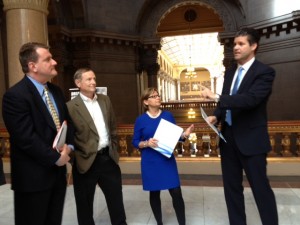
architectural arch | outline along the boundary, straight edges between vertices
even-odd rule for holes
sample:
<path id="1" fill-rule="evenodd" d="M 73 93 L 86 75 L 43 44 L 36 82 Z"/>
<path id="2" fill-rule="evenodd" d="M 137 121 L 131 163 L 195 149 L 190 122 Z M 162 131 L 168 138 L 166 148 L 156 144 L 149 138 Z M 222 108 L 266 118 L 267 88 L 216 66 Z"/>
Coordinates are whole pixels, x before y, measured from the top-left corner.
<path id="1" fill-rule="evenodd" d="M 212 0 L 199 0 L 189 1 L 171 0 L 169 1 L 157 2 L 157 4 L 151 3 L 151 7 L 144 7 L 145 10 L 140 12 L 141 17 L 138 23 L 137 28 L 140 35 L 145 38 L 152 38 L 156 37 L 156 32 L 160 22 L 162 18 L 163 18 L 170 12 L 180 6 L 187 5 L 193 5 L 198 4 L 206 7 L 216 12 L 219 16 L 223 22 L 224 32 L 233 32 L 237 30 L 240 22 L 245 20 L 242 14 L 241 9 L 235 4 L 228 4 L 224 1 Z M 149 4 L 149 2 L 145 2 Z"/>

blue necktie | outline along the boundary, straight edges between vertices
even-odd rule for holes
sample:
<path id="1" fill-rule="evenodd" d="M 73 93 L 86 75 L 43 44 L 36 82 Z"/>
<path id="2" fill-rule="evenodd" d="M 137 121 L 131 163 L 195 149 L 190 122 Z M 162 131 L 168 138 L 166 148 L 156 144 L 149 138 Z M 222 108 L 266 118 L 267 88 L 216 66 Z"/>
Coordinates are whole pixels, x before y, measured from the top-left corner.
<path id="1" fill-rule="evenodd" d="M 238 73 L 233 87 L 231 95 L 233 95 L 237 93 L 239 86 L 242 76 L 241 77 L 243 69 L 241 66 L 238 70 Z M 231 110 L 227 110 L 226 115 L 225 122 L 226 120 L 227 124 L 231 126 L 232 124 Z"/>

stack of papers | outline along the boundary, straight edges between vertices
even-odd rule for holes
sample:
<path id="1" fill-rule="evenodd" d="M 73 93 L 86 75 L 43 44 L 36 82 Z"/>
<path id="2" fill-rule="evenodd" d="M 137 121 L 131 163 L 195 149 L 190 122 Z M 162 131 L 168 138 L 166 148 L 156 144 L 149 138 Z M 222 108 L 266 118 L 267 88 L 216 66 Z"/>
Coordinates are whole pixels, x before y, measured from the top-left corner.
<path id="1" fill-rule="evenodd" d="M 153 149 L 159 152 L 165 156 L 169 158 L 172 156 L 175 147 L 178 142 L 183 131 L 183 128 L 180 127 L 164 119 L 161 119 L 153 138 L 157 139 L 158 141 L 158 147 L 154 148 Z"/>
<path id="2" fill-rule="evenodd" d="M 67 127 L 67 123 L 68 122 L 64 121 L 61 126 L 54 140 L 52 148 L 55 149 L 59 152 L 59 149 L 61 149 L 65 143 L 66 141 Z"/>
<path id="3" fill-rule="evenodd" d="M 217 127 L 210 123 L 207 119 L 208 116 L 207 115 L 203 109 L 204 108 L 200 107 L 201 114 L 203 118 L 206 122 L 213 130 L 226 144 L 226 141 L 224 137 L 220 131 L 219 131 Z"/>

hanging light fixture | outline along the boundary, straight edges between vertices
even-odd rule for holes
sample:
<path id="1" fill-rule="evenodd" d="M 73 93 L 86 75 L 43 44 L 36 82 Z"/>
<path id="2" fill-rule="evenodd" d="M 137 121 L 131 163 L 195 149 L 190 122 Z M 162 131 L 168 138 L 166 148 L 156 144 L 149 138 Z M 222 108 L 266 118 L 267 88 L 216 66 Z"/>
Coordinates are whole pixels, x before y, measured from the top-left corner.
<path id="1" fill-rule="evenodd" d="M 189 46 L 190 50 L 189 63 L 190 61 L 189 68 L 188 66 L 186 70 L 188 71 L 185 73 L 185 78 L 192 79 L 197 77 L 197 72 L 196 74 L 195 69 L 196 68 L 192 67 L 192 58 L 191 60 L 192 54 L 191 49 L 191 45 Z"/>
<path id="2" fill-rule="evenodd" d="M 197 18 L 197 14 L 195 10 L 193 9 L 188 9 L 185 13 L 184 15 L 185 19 L 188 23 L 189 29 L 189 34 L 191 37 L 191 42 L 189 46 L 189 67 L 186 68 L 187 72 L 185 74 L 185 78 L 190 79 L 196 78 L 197 76 L 197 72 L 196 74 L 195 69 L 196 68 L 192 67 L 192 51 L 191 46 L 193 43 L 193 39 L 191 29 L 191 22 L 192 22 Z"/>
<path id="3" fill-rule="evenodd" d="M 190 109 L 187 114 L 188 114 L 188 119 L 194 119 L 195 117 L 195 112 L 192 107 L 191 109 L 190 107 Z"/>

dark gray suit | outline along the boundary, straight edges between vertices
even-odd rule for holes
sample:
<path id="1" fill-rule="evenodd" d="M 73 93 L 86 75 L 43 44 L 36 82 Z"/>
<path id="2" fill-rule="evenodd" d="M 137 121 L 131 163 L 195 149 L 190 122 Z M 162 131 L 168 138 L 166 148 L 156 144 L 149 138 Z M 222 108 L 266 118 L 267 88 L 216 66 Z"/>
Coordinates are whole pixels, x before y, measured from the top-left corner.
<path id="1" fill-rule="evenodd" d="M 267 152 L 271 150 L 267 124 L 267 104 L 269 96 L 272 91 L 272 84 L 275 77 L 275 72 L 272 68 L 267 66 L 256 60 L 255 60 L 245 75 L 236 94 L 230 96 L 230 90 L 236 68 L 236 66 L 226 71 L 222 94 L 220 97 L 220 101 L 214 113 L 218 120 L 222 125 L 222 132 L 227 142 L 221 141 L 220 143 L 221 159 L 225 196 L 231 225 L 246 225 L 246 220 L 242 182 L 244 170 L 252 189 L 259 212 L 264 225 L 274 225 L 278 224 L 278 219 L 275 198 L 267 177 L 266 167 L 267 163 L 266 160 Z M 231 109 L 232 115 L 232 127 L 225 122 L 226 109 Z"/>
<path id="2" fill-rule="evenodd" d="M 109 137 L 108 153 L 101 154 L 98 150 L 99 136 L 96 127 L 92 118 L 82 99 L 79 95 L 67 103 L 67 106 L 74 125 L 75 149 L 75 158 L 73 168 L 74 191 L 75 195 L 77 210 L 77 214 L 79 225 L 94 225 L 93 214 L 93 202 L 96 185 L 98 184 L 102 190 L 105 196 L 112 224 L 115 225 L 125 225 L 126 217 L 123 202 L 121 172 L 118 163 L 119 158 L 118 151 L 117 133 L 115 116 L 109 97 L 101 94 L 97 96 L 97 100 L 102 112 L 105 124 Z"/>

